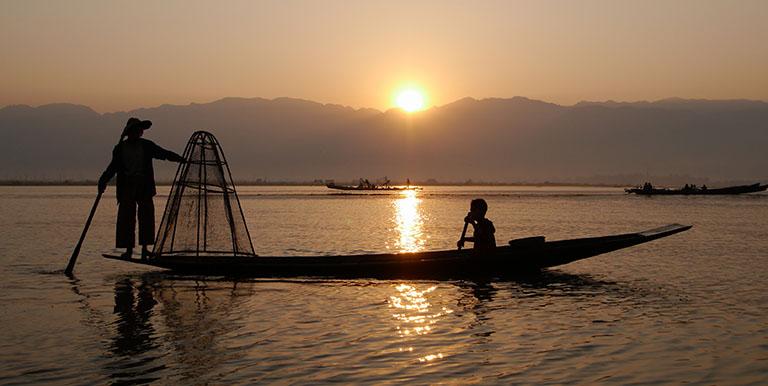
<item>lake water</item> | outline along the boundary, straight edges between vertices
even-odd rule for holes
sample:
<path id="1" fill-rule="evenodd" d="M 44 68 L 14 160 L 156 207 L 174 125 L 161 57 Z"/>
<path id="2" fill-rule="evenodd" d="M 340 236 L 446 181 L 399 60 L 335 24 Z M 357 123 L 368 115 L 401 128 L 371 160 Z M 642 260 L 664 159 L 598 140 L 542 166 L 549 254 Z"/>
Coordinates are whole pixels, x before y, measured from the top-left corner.
<path id="1" fill-rule="evenodd" d="M 670 223 L 694 224 L 690 231 L 653 242 L 552 269 L 537 276 L 509 281 L 413 281 L 305 279 L 287 280 L 230 280 L 218 277 L 185 277 L 101 258 L 99 254 L 113 250 L 116 207 L 112 187 L 102 201 L 71 280 L 61 273 L 77 240 L 94 197 L 94 187 L 0 187 L 0 384 L 130 384 L 151 382 L 161 384 L 341 383 L 556 384 L 634 384 L 643 383 L 766 384 L 768 380 L 768 194 L 725 197 L 627 197 L 619 188 L 429 187 L 416 194 L 333 194 L 323 187 L 239 187 L 241 201 L 257 254 L 292 255 L 454 249 L 470 199 L 482 196 L 488 201 L 499 244 L 513 238 L 541 235 L 554 239 L 604 235 L 643 230 Z M 159 220 L 169 189 L 164 187 L 155 201 Z"/>

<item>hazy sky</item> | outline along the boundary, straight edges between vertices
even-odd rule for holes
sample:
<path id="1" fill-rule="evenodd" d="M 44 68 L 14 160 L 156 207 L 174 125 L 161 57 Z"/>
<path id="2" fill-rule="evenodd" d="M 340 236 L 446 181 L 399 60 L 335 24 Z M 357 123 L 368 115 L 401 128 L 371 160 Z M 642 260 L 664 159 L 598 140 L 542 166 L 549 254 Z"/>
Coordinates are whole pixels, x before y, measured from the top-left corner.
<path id="1" fill-rule="evenodd" d="M 62 1 L 0 0 L 0 106 L 21 103 L 35 105 L 53 102 L 83 103 L 103 112 L 170 103 L 208 102 L 225 96 L 268 97 L 288 96 L 359 107 L 390 108 L 394 89 L 411 82 L 427 91 L 429 104 L 444 104 L 463 97 L 508 97 L 519 95 L 565 104 L 586 100 L 625 100 L 658 99 L 673 96 L 693 98 L 742 98 L 768 100 L 768 1 L 613 1 L 337 1 Z"/>

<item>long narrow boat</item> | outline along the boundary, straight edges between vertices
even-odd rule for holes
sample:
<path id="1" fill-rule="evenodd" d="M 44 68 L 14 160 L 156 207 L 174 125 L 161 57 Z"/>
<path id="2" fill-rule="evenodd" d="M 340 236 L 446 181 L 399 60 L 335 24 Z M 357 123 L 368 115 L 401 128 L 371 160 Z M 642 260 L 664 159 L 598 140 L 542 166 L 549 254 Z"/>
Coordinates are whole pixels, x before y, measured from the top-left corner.
<path id="1" fill-rule="evenodd" d="M 337 185 L 333 183 L 329 183 L 325 186 L 331 189 L 349 191 L 394 191 L 417 190 L 421 190 L 421 187 L 411 186 L 401 186 L 379 185 L 372 185 L 366 186 L 360 185 L 356 186 L 346 185 Z"/>
<path id="2" fill-rule="evenodd" d="M 466 277 L 498 277 L 511 276 L 561 265 L 640 244 L 688 230 L 690 225 L 673 224 L 641 232 L 597 237 L 553 241 L 546 241 L 541 237 L 513 240 L 507 245 L 480 253 L 471 249 L 434 251 L 409 253 L 326 256 L 259 256 L 255 257 L 233 256 L 218 257 L 202 256 L 166 256 L 144 260 L 129 259 L 107 254 L 102 255 L 107 258 L 158 267 L 189 274 L 246 276 L 253 277 L 349 277 L 372 278 L 431 278 L 446 279 Z"/>
<path id="3" fill-rule="evenodd" d="M 751 185 L 746 185 L 709 189 L 676 189 L 656 188 L 646 189 L 641 187 L 624 189 L 628 193 L 632 193 L 640 195 L 734 195 L 739 194 L 760 192 L 768 190 L 768 184 L 762 186 L 759 182 Z"/>

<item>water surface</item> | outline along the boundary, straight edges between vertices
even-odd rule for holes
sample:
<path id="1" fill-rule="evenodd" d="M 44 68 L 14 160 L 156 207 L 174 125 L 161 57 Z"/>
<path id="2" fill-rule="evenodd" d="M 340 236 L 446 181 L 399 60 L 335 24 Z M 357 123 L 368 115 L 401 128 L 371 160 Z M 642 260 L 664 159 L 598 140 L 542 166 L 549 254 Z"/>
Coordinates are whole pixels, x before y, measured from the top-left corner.
<path id="1" fill-rule="evenodd" d="M 766 384 L 768 372 L 768 194 L 724 197 L 627 197 L 617 188 L 431 187 L 416 194 L 335 194 L 322 187 L 240 187 L 239 193 L 256 252 L 263 255 L 292 255 L 414 251 L 454 248 L 471 198 L 485 197 L 501 243 L 512 238 L 541 235 L 553 240 L 642 230 L 673 222 L 695 225 L 692 230 L 668 238 L 546 271 L 542 275 L 514 280 L 464 281 L 410 281 L 301 279 L 291 280 L 230 280 L 225 278 L 178 276 L 98 257 L 112 250 L 116 207 L 112 189 L 103 199 L 72 279 L 60 274 L 81 231 L 95 192 L 86 187 L 1 187 L 0 192 L 0 261 L 3 267 L 0 283 L 0 383 L 154 383 L 217 384 L 268 382 L 299 383 L 323 382 L 368 383 L 615 383 Z M 155 201 L 159 217 L 168 195 L 165 187 Z"/>

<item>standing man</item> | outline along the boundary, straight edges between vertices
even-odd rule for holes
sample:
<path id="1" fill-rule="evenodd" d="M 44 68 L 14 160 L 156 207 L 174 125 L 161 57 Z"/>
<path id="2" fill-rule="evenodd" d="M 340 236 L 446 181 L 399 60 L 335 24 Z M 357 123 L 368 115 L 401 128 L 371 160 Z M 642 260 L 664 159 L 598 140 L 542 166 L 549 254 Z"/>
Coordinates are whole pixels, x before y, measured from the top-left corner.
<path id="1" fill-rule="evenodd" d="M 109 181 L 117 173 L 116 190 L 118 205 L 118 211 L 116 227 L 116 247 L 127 249 L 120 257 L 131 258 L 135 241 L 135 231 L 138 206 L 139 236 L 139 243 L 142 247 L 141 259 L 145 259 L 149 256 L 148 245 L 154 244 L 154 214 L 153 197 L 156 193 L 153 166 L 153 159 L 169 160 L 176 162 L 184 162 L 184 158 L 176 153 L 162 148 L 149 140 L 141 138 L 145 130 L 151 128 L 152 122 L 148 120 L 141 120 L 132 117 L 128 120 L 121 136 L 121 141 L 113 149 L 111 162 L 101 176 L 98 183 L 98 189 L 100 193 L 104 192 Z"/>

